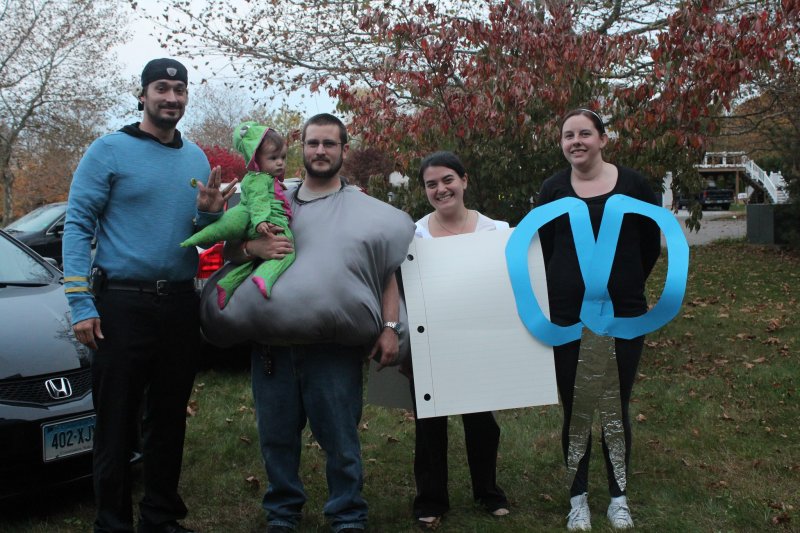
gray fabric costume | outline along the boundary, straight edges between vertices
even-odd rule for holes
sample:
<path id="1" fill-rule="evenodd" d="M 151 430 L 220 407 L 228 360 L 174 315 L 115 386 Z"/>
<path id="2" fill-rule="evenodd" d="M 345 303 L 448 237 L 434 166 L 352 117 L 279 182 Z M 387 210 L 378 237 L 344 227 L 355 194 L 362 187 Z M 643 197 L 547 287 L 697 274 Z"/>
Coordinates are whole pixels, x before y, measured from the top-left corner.
<path id="1" fill-rule="evenodd" d="M 371 346 L 382 330 L 381 298 L 385 284 L 405 259 L 416 226 L 407 214 L 350 186 L 344 186 L 341 190 L 318 201 L 300 202 L 295 197 L 296 189 L 287 194 L 294 216 L 291 226 L 294 235 L 297 254 L 294 264 L 276 282 L 277 289 L 265 300 L 254 283 L 242 284 L 224 309 L 219 309 L 214 289 L 217 278 L 224 276 L 232 266 L 227 264 L 209 279 L 202 294 L 201 319 L 205 336 L 212 343 L 225 346 L 248 340 L 264 344 L 284 344 L 333 343 L 348 346 Z M 407 317 L 401 304 L 401 359 L 408 349 Z"/>

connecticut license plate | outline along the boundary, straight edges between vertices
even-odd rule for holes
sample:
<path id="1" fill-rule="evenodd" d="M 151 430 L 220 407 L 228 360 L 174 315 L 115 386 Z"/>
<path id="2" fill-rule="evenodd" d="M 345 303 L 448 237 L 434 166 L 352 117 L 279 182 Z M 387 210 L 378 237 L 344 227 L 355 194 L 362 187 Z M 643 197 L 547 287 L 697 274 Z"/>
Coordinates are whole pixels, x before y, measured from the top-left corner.
<path id="1" fill-rule="evenodd" d="M 46 462 L 92 450 L 95 422 L 95 415 L 83 417 L 42 426 L 43 440 L 43 457 Z"/>

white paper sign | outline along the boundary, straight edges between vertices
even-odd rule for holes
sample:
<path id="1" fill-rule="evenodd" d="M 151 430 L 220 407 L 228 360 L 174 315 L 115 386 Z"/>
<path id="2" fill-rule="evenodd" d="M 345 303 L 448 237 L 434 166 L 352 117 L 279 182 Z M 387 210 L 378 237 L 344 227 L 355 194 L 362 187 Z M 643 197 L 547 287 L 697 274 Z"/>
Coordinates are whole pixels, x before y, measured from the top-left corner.
<path id="1" fill-rule="evenodd" d="M 505 261 L 505 246 L 512 230 L 508 229 L 475 233 L 436 239 L 414 239 L 409 249 L 409 259 L 401 266 L 408 314 L 418 416 L 422 418 L 558 403 L 552 348 L 541 343 L 528 332 L 518 317 Z M 529 252 L 532 288 L 543 310 L 548 310 L 546 280 L 538 235 L 532 242 Z"/>

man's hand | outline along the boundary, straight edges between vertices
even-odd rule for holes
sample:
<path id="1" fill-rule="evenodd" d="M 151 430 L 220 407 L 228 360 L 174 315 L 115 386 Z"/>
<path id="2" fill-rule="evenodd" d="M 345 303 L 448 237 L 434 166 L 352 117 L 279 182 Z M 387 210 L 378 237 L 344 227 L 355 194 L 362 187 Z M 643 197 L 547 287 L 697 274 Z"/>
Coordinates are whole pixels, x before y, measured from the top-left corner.
<path id="1" fill-rule="evenodd" d="M 278 234 L 284 230 L 278 226 L 270 225 L 268 232 L 257 239 L 252 240 L 248 242 L 248 251 L 250 254 L 266 260 L 273 259 L 282 259 L 293 252 L 293 246 L 291 241 L 288 237 Z"/>
<path id="2" fill-rule="evenodd" d="M 384 367 L 391 366 L 396 360 L 399 354 L 399 337 L 397 333 L 390 328 L 384 328 L 376 341 L 368 357 L 377 361 L 379 366 L 378 371 L 382 370 Z M 376 356 L 380 355 L 379 360 Z"/>
<path id="3" fill-rule="evenodd" d="M 99 318 L 92 318 L 78 322 L 74 325 L 73 330 L 78 341 L 83 344 L 92 349 L 97 351 L 96 339 L 104 339 L 100 326 L 101 322 Z"/>
<path id="4" fill-rule="evenodd" d="M 221 189 L 222 168 L 218 166 L 212 169 L 205 186 L 199 180 L 197 183 L 198 190 L 197 201 L 197 207 L 199 211 L 212 213 L 216 213 L 222 210 L 227 200 L 232 196 L 235 191 L 235 184 L 239 181 L 235 178 L 225 189 Z"/>

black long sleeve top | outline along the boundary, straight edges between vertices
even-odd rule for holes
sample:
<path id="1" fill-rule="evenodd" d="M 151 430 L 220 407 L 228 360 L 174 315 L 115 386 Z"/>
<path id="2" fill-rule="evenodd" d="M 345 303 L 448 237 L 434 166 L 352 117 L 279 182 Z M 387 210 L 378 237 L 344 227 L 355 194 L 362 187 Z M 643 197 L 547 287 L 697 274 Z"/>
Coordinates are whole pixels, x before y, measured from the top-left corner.
<path id="1" fill-rule="evenodd" d="M 608 286 L 615 316 L 624 317 L 638 316 L 647 311 L 647 302 L 644 294 L 645 282 L 661 252 L 660 231 L 655 221 L 637 214 L 625 214 L 623 220 Z M 557 325 L 569 325 L 579 321 L 579 315 L 585 289 L 568 215 L 564 214 L 544 225 L 539 231 L 546 271 L 551 320 Z M 546 179 L 541 188 L 537 206 L 568 197 L 578 198 L 587 204 L 595 238 L 598 234 L 606 202 L 609 197 L 620 194 L 657 205 L 656 197 L 646 178 L 632 169 L 617 166 L 618 174 L 617 183 L 612 191 L 604 195 L 588 198 L 578 197 L 570 182 L 571 169 L 565 169 Z"/>

